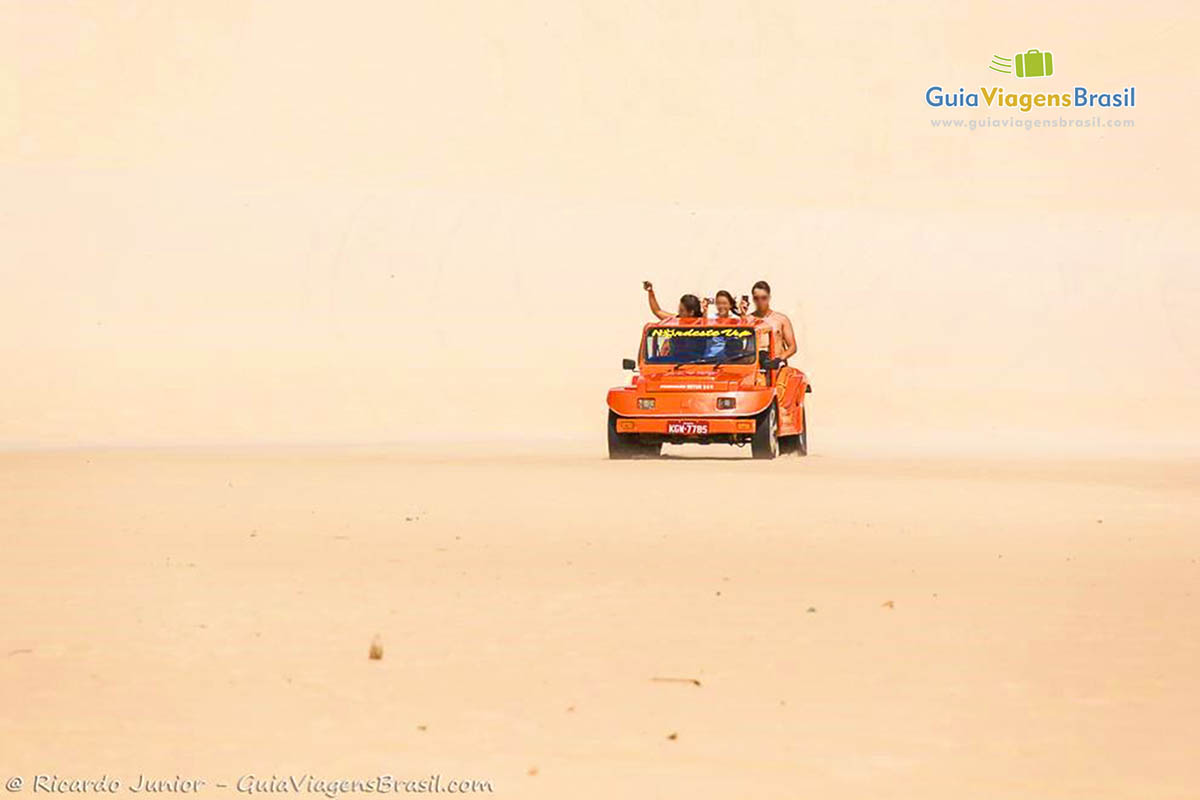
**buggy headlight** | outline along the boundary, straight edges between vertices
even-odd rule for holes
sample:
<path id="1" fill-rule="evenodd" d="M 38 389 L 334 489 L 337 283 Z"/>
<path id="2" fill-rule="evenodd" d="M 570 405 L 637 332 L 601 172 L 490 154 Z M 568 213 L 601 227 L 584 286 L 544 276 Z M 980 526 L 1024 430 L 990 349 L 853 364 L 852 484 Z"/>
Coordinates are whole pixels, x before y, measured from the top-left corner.
<path id="1" fill-rule="evenodd" d="M 644 410 L 655 409 L 655 398 L 638 398 L 638 408 Z"/>
<path id="2" fill-rule="evenodd" d="M 736 405 L 736 398 L 732 397 L 718 397 L 716 403 L 717 408 L 723 410 L 733 409 Z"/>

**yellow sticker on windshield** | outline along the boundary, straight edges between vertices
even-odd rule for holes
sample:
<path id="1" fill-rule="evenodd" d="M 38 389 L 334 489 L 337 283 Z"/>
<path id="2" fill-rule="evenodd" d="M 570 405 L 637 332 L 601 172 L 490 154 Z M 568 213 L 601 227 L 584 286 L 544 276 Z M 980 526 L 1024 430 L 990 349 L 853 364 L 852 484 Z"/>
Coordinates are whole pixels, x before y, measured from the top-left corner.
<path id="1" fill-rule="evenodd" d="M 653 329 L 652 334 L 659 338 L 665 339 L 681 337 L 692 337 L 709 338 L 722 337 L 743 338 L 752 336 L 753 330 L 745 328 L 659 328 Z"/>

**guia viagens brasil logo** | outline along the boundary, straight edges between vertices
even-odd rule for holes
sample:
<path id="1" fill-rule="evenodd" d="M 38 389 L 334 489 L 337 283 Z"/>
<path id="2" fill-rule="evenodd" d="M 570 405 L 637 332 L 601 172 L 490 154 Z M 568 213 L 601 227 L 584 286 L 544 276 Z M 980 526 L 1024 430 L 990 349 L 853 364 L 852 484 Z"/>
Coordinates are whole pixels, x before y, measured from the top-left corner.
<path id="1" fill-rule="evenodd" d="M 1026 112 L 1043 108 L 1130 108 L 1136 106 L 1136 94 L 1134 85 L 1108 91 L 1093 91 L 1087 86 L 1077 85 L 1049 91 L 1013 91 L 1000 86 L 982 87 L 973 91 L 960 86 L 955 92 L 934 84 L 925 93 L 925 103 L 934 108 L 990 108 L 998 110 L 1011 109 Z M 1055 76 L 1055 59 L 1050 51 L 1031 49 L 1009 56 L 993 55 L 988 68 L 994 72 L 1014 76 L 1019 79 L 1046 79 Z"/>

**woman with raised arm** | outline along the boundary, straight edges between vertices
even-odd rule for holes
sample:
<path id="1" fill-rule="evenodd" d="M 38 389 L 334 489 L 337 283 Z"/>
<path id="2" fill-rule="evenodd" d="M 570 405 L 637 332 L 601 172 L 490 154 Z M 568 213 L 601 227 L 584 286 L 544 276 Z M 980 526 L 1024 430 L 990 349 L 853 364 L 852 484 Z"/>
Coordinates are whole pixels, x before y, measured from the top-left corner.
<path id="1" fill-rule="evenodd" d="M 681 295 L 677 314 L 673 315 L 662 309 L 656 298 L 651 281 L 643 281 L 643 287 L 647 294 L 651 312 L 660 320 L 664 320 L 683 318 L 695 318 L 704 316 L 699 298 L 691 294 Z"/>

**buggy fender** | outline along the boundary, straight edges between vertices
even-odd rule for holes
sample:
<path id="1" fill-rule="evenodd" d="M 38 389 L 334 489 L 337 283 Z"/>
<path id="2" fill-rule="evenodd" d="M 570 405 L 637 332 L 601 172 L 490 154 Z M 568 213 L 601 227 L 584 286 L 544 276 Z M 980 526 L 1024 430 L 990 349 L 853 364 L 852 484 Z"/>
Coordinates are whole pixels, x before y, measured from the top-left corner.
<path id="1" fill-rule="evenodd" d="M 781 387 L 781 394 L 780 405 L 785 408 L 790 408 L 801 403 L 803 394 L 807 393 L 808 389 L 807 376 L 798 369 L 788 367 L 781 370 L 779 380 Z"/>

